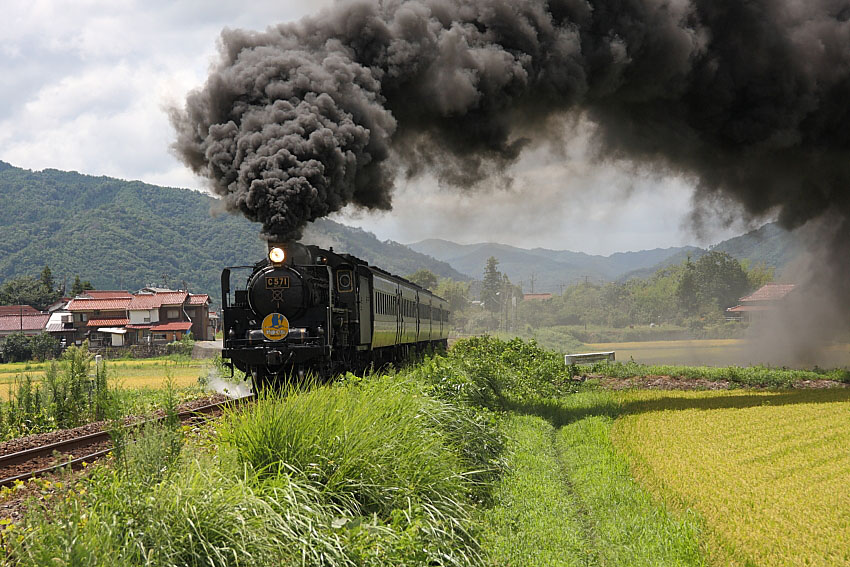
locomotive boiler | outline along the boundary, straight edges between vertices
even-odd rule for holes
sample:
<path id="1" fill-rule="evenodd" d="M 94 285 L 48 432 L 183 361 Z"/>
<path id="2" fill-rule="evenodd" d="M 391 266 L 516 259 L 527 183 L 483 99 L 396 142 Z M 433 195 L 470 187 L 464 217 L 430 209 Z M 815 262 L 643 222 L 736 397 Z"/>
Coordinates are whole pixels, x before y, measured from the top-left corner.
<path id="1" fill-rule="evenodd" d="M 275 383 L 310 372 L 324 378 L 346 371 L 360 372 L 371 366 L 402 360 L 412 351 L 432 346 L 446 346 L 449 326 L 449 311 L 447 302 L 430 291 L 348 254 L 339 254 L 329 249 L 295 243 L 279 244 L 270 242 L 268 256 L 252 266 L 233 266 L 224 269 L 221 276 L 223 345 L 222 358 L 252 377 L 256 387 Z M 231 277 L 234 271 L 248 272 L 243 288 L 231 288 Z"/>

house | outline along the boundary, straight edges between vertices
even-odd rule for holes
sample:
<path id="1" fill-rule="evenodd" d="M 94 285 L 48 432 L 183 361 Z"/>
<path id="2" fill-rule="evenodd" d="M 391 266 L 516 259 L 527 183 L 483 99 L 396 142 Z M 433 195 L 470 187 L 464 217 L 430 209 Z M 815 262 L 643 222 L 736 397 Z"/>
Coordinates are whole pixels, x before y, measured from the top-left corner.
<path id="1" fill-rule="evenodd" d="M 121 346 L 125 344 L 124 336 L 127 332 L 124 327 L 129 323 L 127 308 L 134 297 L 128 292 L 112 292 L 111 296 L 100 293 L 92 294 L 92 289 L 82 295 L 75 297 L 68 303 L 67 310 L 72 315 L 73 337 L 74 344 L 80 345 L 84 340 L 88 339 L 91 346 Z"/>
<path id="2" fill-rule="evenodd" d="M 143 345 L 177 341 L 190 332 L 197 340 L 209 340 L 214 335 L 209 316 L 210 297 L 205 294 L 197 294 L 161 288 L 145 288 L 134 294 L 126 291 L 89 290 L 71 300 L 68 304 L 66 310 L 50 321 L 52 332 L 65 337 L 75 344 L 80 344 L 87 338 L 93 347 L 108 346 Z M 69 333 L 69 322 L 72 329 Z"/>
<path id="3" fill-rule="evenodd" d="M 191 333 L 198 340 L 213 340 L 216 330 L 210 310 L 211 300 L 208 294 L 189 294 L 188 303 L 186 308 L 186 312 L 192 322 Z"/>
<path id="4" fill-rule="evenodd" d="M 27 311 L 19 310 L 19 313 L 13 314 L 0 314 L 0 342 L 8 335 L 22 332 L 26 335 L 31 336 L 38 335 L 44 332 L 50 315 L 33 309 L 32 311 Z"/>
<path id="5" fill-rule="evenodd" d="M 75 343 L 75 331 L 73 314 L 65 309 L 58 309 L 49 313 L 49 319 L 44 330 L 55 338 L 57 338 L 62 346 L 70 345 Z"/>
<path id="6" fill-rule="evenodd" d="M 192 329 L 193 323 L 185 309 L 189 298 L 188 292 L 182 291 L 150 291 L 142 290 L 134 296 L 128 307 L 129 320 L 126 329 L 134 334 L 131 337 L 131 344 L 149 344 L 155 342 L 170 342 L 178 340 Z"/>
<path id="7" fill-rule="evenodd" d="M 726 310 L 726 320 L 748 322 L 764 317 L 768 313 L 776 309 L 795 288 L 795 284 L 786 284 L 768 283 L 749 295 L 739 299 L 739 304 Z"/>

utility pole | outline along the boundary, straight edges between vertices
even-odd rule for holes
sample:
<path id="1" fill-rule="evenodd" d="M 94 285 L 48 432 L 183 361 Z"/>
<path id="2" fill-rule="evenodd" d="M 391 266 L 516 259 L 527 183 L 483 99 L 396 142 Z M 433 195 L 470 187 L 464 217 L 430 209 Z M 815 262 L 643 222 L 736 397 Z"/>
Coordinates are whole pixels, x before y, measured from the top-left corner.
<path id="1" fill-rule="evenodd" d="M 531 292 L 533 295 L 534 291 L 535 274 L 533 271 L 531 274 Z"/>

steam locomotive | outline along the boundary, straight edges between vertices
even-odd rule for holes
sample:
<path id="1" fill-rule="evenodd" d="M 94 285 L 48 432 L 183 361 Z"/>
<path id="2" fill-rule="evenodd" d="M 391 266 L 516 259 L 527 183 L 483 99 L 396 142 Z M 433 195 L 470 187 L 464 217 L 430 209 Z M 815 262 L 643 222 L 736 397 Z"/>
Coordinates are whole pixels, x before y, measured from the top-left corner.
<path id="1" fill-rule="evenodd" d="M 291 243 L 285 245 L 270 243 L 268 257 L 251 266 L 231 266 L 222 270 L 222 323 L 224 335 L 222 358 L 252 377 L 255 387 L 276 383 L 310 372 L 323 378 L 345 371 L 361 372 L 371 365 L 378 366 L 405 358 L 411 351 L 430 346 L 446 346 L 449 326 L 449 309 L 446 301 L 423 288 L 348 254 L 339 254 L 330 249 Z M 244 289 L 231 289 L 231 273 L 235 270 L 249 271 Z"/>

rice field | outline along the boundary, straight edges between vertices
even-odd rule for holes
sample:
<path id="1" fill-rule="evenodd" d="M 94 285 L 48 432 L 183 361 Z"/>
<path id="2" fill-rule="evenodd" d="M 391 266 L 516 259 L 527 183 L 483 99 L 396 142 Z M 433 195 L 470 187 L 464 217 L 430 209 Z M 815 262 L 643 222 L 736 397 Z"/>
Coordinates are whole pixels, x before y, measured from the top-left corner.
<path id="1" fill-rule="evenodd" d="M 755 345 L 744 339 L 704 339 L 702 340 L 676 340 L 606 343 L 590 343 L 586 345 L 587 351 L 615 351 L 618 362 L 632 359 L 636 362 L 649 364 L 726 366 L 730 365 L 745 366 L 762 364 L 775 366 L 810 367 L 817 365 L 824 368 L 850 367 L 850 345 L 844 344 L 830 345 L 811 353 L 809 359 L 796 364 L 792 361 L 777 359 L 777 353 L 765 351 L 762 345 Z"/>
<path id="2" fill-rule="evenodd" d="M 721 392 L 631 392 L 623 394 L 623 415 L 616 420 L 611 434 L 615 445 L 630 459 L 635 477 L 658 497 L 675 508 L 695 510 L 704 522 L 703 544 L 713 565 L 826 566 L 850 565 L 850 415 L 850 391 L 834 390 L 764 392 L 729 391 Z"/>
<path id="3" fill-rule="evenodd" d="M 184 387 L 197 384 L 199 376 L 208 371 L 209 361 L 184 358 L 177 359 L 156 358 L 152 359 L 127 359 L 107 361 L 109 377 L 112 386 L 127 389 L 162 388 L 165 384 L 168 375 L 172 376 L 174 387 Z M 18 376 L 25 374 L 31 376 L 34 381 L 41 381 L 49 363 L 31 363 L 12 363 L 0 364 L 0 400 L 8 400 L 9 388 Z M 94 364 L 90 372 L 94 373 Z"/>

